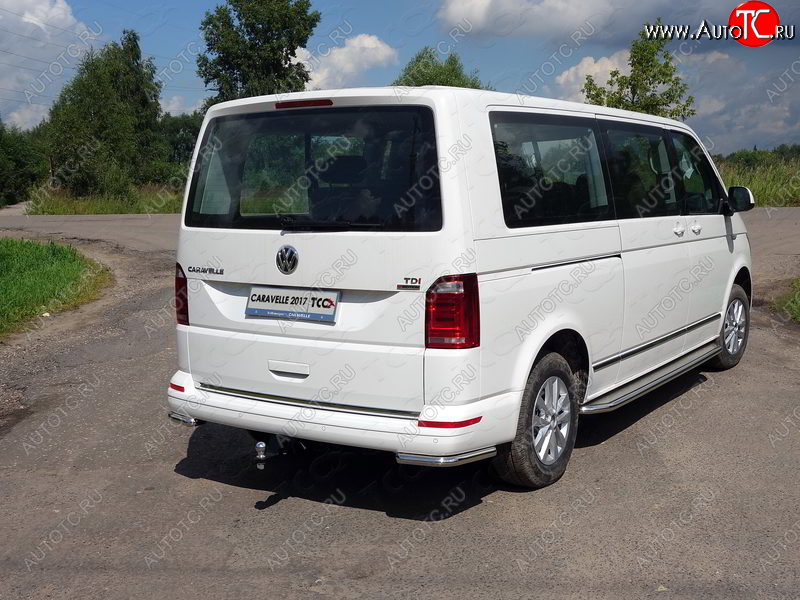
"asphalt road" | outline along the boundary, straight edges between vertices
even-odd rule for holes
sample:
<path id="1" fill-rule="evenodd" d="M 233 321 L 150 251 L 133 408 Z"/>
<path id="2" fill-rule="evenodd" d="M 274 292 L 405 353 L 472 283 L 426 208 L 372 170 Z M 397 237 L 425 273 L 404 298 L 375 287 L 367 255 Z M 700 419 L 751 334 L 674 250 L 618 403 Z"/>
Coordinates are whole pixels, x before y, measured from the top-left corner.
<path id="1" fill-rule="evenodd" d="M 613 598 L 800 598 L 800 328 L 767 311 L 766 301 L 800 273 L 800 209 L 757 210 L 746 215 L 753 245 L 757 300 L 747 355 L 736 369 L 726 372 L 694 371 L 615 413 L 583 419 L 569 469 L 560 483 L 539 491 L 523 492 L 495 485 L 481 463 L 450 470 L 400 470 L 390 455 L 342 450 L 320 456 L 273 457 L 262 472 L 252 467 L 250 438 L 238 430 L 211 424 L 192 430 L 165 421 L 165 386 L 176 365 L 170 303 L 177 217 L 32 217 L 0 215 L 0 235 L 67 240 L 112 267 L 118 280 L 100 301 L 35 323 L 30 331 L 0 343 L 0 400 L 7 410 L 0 437 L 0 598 L 262 597 Z"/>

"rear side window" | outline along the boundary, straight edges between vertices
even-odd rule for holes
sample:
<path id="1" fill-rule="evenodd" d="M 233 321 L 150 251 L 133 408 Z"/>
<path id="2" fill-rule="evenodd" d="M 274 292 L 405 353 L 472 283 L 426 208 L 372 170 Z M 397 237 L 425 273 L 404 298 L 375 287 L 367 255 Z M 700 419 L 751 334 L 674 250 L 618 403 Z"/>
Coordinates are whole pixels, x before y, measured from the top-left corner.
<path id="1" fill-rule="evenodd" d="M 677 201 L 674 182 L 672 176 L 666 137 L 662 130 L 654 128 L 607 124 L 603 127 L 606 138 L 607 161 L 617 218 L 642 218 L 680 214 L 680 207 Z"/>
<path id="2" fill-rule="evenodd" d="M 442 215 L 433 113 L 428 107 L 403 106 L 398 107 L 330 108 L 279 111 L 213 119 L 207 128 L 203 147 L 212 149 L 200 154 L 190 190 L 185 222 L 187 226 L 258 229 L 355 229 L 397 231 L 432 231 L 442 229 Z"/>
<path id="3" fill-rule="evenodd" d="M 676 154 L 679 179 L 684 196 L 686 211 L 690 214 L 718 214 L 720 198 L 717 186 L 715 173 L 702 148 L 695 139 L 688 135 L 672 131 L 672 139 Z"/>
<path id="4" fill-rule="evenodd" d="M 592 221 L 614 218 L 609 203 L 597 140 L 594 120 L 516 112 L 491 112 L 490 117 L 505 223 L 510 228 Z"/>

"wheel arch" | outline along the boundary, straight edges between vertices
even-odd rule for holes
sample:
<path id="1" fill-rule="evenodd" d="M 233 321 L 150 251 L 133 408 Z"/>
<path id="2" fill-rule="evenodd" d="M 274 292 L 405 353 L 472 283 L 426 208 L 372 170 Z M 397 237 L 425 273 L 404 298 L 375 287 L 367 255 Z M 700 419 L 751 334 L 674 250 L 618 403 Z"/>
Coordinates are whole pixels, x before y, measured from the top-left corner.
<path id="1" fill-rule="evenodd" d="M 549 352 L 555 352 L 563 356 L 577 376 L 580 385 L 579 389 L 574 391 L 578 394 L 578 402 L 583 401 L 590 370 L 590 350 L 584 336 L 577 327 L 565 323 L 559 327 L 555 327 L 542 336 L 535 348 L 535 352 L 529 352 L 527 366 L 522 377 L 523 385 L 539 360 Z"/>
<path id="2" fill-rule="evenodd" d="M 745 265 L 739 268 L 734 278 L 733 283 L 741 286 L 744 290 L 748 298 L 749 303 L 752 307 L 753 296 L 752 295 L 752 277 L 749 268 Z"/>

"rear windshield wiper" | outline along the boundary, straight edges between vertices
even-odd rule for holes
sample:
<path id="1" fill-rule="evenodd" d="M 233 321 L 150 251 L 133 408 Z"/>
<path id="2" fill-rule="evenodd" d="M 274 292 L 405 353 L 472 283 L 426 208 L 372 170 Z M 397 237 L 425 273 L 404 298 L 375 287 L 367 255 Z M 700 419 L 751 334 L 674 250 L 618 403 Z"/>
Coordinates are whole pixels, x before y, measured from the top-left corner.
<path id="1" fill-rule="evenodd" d="M 283 216 L 279 219 L 284 230 L 293 231 L 307 230 L 312 231 L 344 231 L 352 229 L 358 229 L 373 228 L 377 225 L 357 223 L 355 224 L 348 220 L 328 221 L 299 219 L 289 216 Z"/>

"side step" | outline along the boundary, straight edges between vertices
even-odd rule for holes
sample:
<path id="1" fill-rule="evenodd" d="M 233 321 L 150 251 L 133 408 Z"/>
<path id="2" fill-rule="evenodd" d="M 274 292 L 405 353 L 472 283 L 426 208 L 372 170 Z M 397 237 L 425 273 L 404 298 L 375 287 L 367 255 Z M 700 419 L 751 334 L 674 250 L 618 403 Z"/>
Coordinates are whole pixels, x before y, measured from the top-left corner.
<path id="1" fill-rule="evenodd" d="M 624 385 L 582 405 L 578 411 L 582 414 L 592 414 L 612 411 L 636 399 L 673 379 L 702 364 L 720 353 L 721 349 L 716 339 L 667 364 L 652 371 Z"/>

